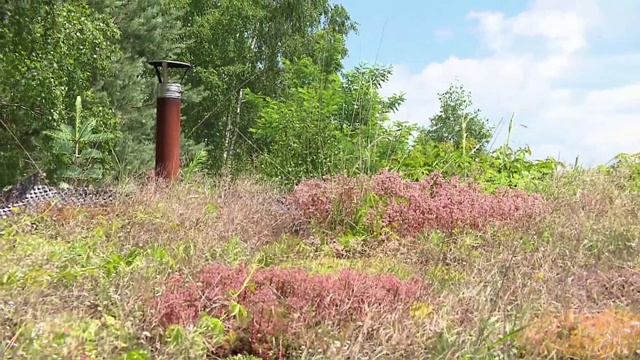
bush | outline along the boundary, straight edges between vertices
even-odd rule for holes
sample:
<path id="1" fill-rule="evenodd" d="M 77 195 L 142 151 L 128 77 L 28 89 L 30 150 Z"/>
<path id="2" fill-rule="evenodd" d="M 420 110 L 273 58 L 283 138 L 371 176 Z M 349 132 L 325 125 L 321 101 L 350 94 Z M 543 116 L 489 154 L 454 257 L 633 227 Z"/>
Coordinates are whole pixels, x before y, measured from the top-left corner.
<path id="1" fill-rule="evenodd" d="M 202 313 L 222 319 L 227 329 L 236 333 L 235 339 L 214 349 L 219 355 L 241 352 L 269 359 L 295 348 L 297 343 L 296 334 L 320 327 L 341 327 L 361 321 L 375 313 L 384 314 L 399 312 L 409 316 L 409 308 L 413 302 L 423 298 L 427 291 L 418 279 L 403 281 L 391 275 L 371 275 L 344 270 L 335 276 L 327 275 L 311 275 L 300 269 L 267 268 L 258 270 L 251 276 L 245 266 L 229 267 L 216 263 L 202 269 L 197 276 L 197 282 L 186 281 L 180 276 L 174 276 L 170 281 L 165 292 L 155 300 L 155 306 L 160 324 L 165 327 L 175 324 L 186 326 L 196 323 Z M 240 317 L 232 318 L 235 301 L 249 314 L 246 322 Z"/>
<path id="2" fill-rule="evenodd" d="M 520 190 L 500 189 L 491 194 L 482 191 L 479 185 L 461 180 L 455 176 L 447 180 L 439 173 L 435 172 L 418 181 L 403 180 L 398 173 L 383 171 L 369 179 L 365 177 L 347 178 L 343 176 L 327 177 L 323 181 L 315 179 L 306 181 L 298 185 L 290 195 L 288 201 L 298 209 L 304 220 L 333 228 L 338 227 L 365 229 L 368 234 L 380 235 L 386 229 L 402 236 L 414 236 L 424 231 L 439 230 L 445 232 L 452 232 L 458 230 L 468 230 L 483 231 L 494 225 L 506 225 L 513 229 L 533 229 L 548 209 L 548 205 L 539 194 L 528 194 Z"/>

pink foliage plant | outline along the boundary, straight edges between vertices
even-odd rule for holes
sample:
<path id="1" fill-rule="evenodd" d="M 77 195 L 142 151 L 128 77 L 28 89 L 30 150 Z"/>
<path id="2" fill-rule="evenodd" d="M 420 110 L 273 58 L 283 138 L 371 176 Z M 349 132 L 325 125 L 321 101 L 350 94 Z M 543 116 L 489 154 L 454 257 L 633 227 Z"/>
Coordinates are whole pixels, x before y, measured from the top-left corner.
<path id="1" fill-rule="evenodd" d="M 436 172 L 416 182 L 402 179 L 398 173 L 383 171 L 369 179 L 362 177 L 354 179 L 341 176 L 337 176 L 320 180 L 314 179 L 300 183 L 289 196 L 288 201 L 298 209 L 303 219 L 326 225 L 338 221 L 336 212 L 354 222 L 354 216 L 365 208 L 364 225 L 372 230 L 379 226 L 389 229 L 402 236 L 414 236 L 424 231 L 435 230 L 450 232 L 457 230 L 468 230 L 483 231 L 492 225 L 502 224 L 517 229 L 524 229 L 529 227 L 548 211 L 548 205 L 540 195 L 512 189 L 500 189 L 491 194 L 482 191 L 479 185 L 456 178 L 444 179 L 442 175 Z"/>

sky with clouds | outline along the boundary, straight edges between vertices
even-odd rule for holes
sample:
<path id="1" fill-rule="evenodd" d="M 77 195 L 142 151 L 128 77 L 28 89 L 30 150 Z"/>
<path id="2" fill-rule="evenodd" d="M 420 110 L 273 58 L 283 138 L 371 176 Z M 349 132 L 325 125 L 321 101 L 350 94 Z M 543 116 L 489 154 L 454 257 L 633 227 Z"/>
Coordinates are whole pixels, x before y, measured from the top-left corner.
<path id="1" fill-rule="evenodd" d="M 417 0 L 392 1 L 386 0 L 334 0 L 346 7 L 353 19 L 359 23 L 359 34 L 350 36 L 348 44 L 350 54 L 346 62 L 348 68 L 362 62 L 394 65 L 394 75 L 381 91 L 386 95 L 397 92 L 405 92 L 407 101 L 393 117 L 427 126 L 428 119 L 438 111 L 437 94 L 443 92 L 457 78 L 472 95 L 474 104 L 494 125 L 503 124 L 497 135 L 497 143 L 504 142 L 508 122 L 513 112 L 516 125 L 511 140 L 511 146 L 530 145 L 534 158 L 556 157 L 572 163 L 579 154 L 581 164 L 588 166 L 605 163 L 620 152 L 640 152 L 640 0 L 511 0 L 507 1 L 487 0 L 440 2 Z"/>

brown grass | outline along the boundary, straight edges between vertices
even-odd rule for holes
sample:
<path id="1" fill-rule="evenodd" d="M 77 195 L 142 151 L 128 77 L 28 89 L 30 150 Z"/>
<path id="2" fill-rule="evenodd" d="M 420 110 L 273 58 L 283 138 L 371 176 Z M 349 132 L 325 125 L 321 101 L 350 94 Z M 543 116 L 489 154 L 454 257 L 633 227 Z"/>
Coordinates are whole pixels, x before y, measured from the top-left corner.
<path id="1" fill-rule="evenodd" d="M 193 276 L 202 266 L 215 261 L 230 265 L 241 263 L 264 266 L 301 267 L 313 273 L 328 273 L 347 267 L 371 273 L 389 272 L 400 277 L 419 276 L 432 290 L 427 300 L 415 305 L 411 313 L 373 311 L 362 321 L 340 328 L 300 328 L 293 358 L 307 359 L 402 358 L 463 358 L 470 355 L 486 359 L 505 358 L 632 358 L 640 340 L 638 326 L 640 310 L 640 250 L 640 195 L 626 190 L 620 175 L 593 171 L 550 179 L 545 196 L 554 204 L 540 231 L 531 234 L 504 230 L 444 235 L 428 234 L 412 238 L 393 238 L 384 243 L 359 243 L 367 251 L 350 251 L 340 244 L 340 234 L 327 234 L 312 226 L 298 229 L 297 216 L 276 204 L 277 191 L 252 179 L 186 186 L 137 185 L 137 195 L 105 210 L 65 209 L 42 214 L 29 214 L 0 221 L 0 260 L 4 266 L 0 276 L 0 355 L 16 358 L 114 358 L 137 355 L 148 359 L 204 358 L 211 355 L 213 330 L 197 326 L 169 336 L 154 320 L 153 308 L 148 305 L 162 293 L 169 275 L 177 273 Z"/>

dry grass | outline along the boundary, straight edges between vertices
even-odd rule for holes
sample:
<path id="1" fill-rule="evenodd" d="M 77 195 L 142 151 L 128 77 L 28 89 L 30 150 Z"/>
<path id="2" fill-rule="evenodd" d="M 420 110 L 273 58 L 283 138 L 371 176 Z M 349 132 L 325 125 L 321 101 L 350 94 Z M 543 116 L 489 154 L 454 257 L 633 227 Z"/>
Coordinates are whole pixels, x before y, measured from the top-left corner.
<path id="1" fill-rule="evenodd" d="M 106 210 L 67 209 L 43 214 L 30 214 L 0 221 L 0 260 L 4 266 L 0 276 L 0 352 L 3 358 L 42 358 L 167 359 L 212 357 L 213 339 L 222 334 L 211 318 L 192 327 L 166 329 L 159 326 L 152 303 L 162 293 L 171 274 L 178 273 L 194 278 L 199 269 L 212 262 L 302 268 L 312 273 L 327 274 L 347 267 L 372 274 L 390 273 L 404 279 L 417 275 L 431 289 L 427 297 L 414 304 L 408 314 L 402 310 L 380 313 L 372 309 L 364 319 L 342 327 L 327 325 L 298 329 L 292 358 L 305 359 L 532 358 L 633 358 L 640 339 L 640 272 L 640 195 L 627 191 L 620 175 L 594 171 L 564 175 L 549 181 L 545 195 L 554 204 L 541 229 L 531 234 L 501 229 L 482 233 L 428 234 L 412 238 L 394 238 L 382 243 L 353 242 L 352 246 L 366 251 L 346 250 L 340 234 L 329 235 L 312 227 L 297 229 L 298 218 L 277 205 L 276 191 L 251 179 L 197 186 L 138 186 L 138 195 Z"/>

